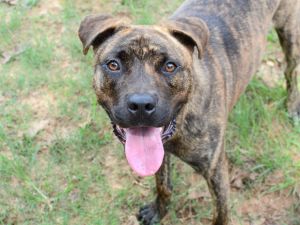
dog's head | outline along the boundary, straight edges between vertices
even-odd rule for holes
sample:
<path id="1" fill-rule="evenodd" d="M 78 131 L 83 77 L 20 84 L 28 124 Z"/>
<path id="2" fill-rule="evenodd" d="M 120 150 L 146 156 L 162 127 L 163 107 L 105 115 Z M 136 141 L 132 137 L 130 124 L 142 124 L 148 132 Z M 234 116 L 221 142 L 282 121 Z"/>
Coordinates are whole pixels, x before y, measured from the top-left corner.
<path id="1" fill-rule="evenodd" d="M 107 112 L 114 126 L 115 133 L 125 145 L 126 155 L 131 165 L 137 163 L 132 161 L 145 156 L 141 151 L 153 148 L 152 152 L 157 159 L 157 163 L 144 159 L 144 164 L 132 166 L 141 175 L 149 175 L 155 172 L 164 154 L 157 150 L 162 148 L 162 140 L 169 138 L 174 133 L 176 116 L 187 100 L 190 92 L 193 80 L 193 59 L 198 51 L 196 56 L 201 58 L 208 38 L 208 31 L 206 26 L 199 18 L 183 18 L 167 21 L 158 25 L 151 26 L 131 25 L 123 18 L 114 18 L 108 15 L 87 16 L 81 23 L 79 30 L 79 36 L 83 46 L 83 53 L 86 54 L 92 45 L 95 57 L 94 88 L 99 102 Z M 131 149 L 140 149 L 128 153 L 126 145 Z"/>

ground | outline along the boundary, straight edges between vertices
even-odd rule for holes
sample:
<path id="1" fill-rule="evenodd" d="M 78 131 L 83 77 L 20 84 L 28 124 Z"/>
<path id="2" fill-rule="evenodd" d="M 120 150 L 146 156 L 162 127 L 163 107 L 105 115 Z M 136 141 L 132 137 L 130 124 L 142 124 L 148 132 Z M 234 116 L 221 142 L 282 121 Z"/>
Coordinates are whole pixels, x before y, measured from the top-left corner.
<path id="1" fill-rule="evenodd" d="M 87 14 L 103 12 L 130 17 L 135 23 L 150 24 L 171 13 L 182 1 L 178 0 L 149 1 L 127 0 L 90 0 L 86 1 L 54 0 L 50 2 L 45 0 L 1 0 L 0 6 L 0 100 L 0 224 L 66 224 L 137 225 L 135 215 L 139 207 L 152 200 L 155 194 L 154 177 L 142 179 L 131 171 L 124 157 L 123 148 L 113 136 L 109 120 L 102 109 L 98 106 L 91 86 L 93 61 L 91 51 L 86 58 L 82 54 L 81 44 L 77 36 L 77 32 L 80 21 Z M 285 110 L 286 94 L 283 73 L 285 62 L 275 33 L 272 29 L 268 36 L 268 47 L 260 69 L 231 114 L 228 129 L 226 146 L 231 168 L 231 219 L 233 225 L 300 225 L 300 126 L 291 122 Z M 160 224 L 167 225 L 191 224 L 189 225 L 211 224 L 211 199 L 204 180 L 173 156 L 173 179 L 174 193 L 169 213 Z"/>

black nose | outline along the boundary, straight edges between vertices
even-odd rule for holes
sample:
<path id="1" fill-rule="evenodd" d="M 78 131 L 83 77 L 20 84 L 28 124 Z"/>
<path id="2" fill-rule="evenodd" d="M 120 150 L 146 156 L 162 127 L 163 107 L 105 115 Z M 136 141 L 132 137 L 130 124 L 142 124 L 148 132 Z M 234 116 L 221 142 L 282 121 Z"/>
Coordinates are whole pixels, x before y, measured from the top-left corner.
<path id="1" fill-rule="evenodd" d="M 128 97 L 128 111 L 133 115 L 149 116 L 155 112 L 156 106 L 157 101 L 155 97 L 149 94 L 143 94 L 133 94 Z"/>

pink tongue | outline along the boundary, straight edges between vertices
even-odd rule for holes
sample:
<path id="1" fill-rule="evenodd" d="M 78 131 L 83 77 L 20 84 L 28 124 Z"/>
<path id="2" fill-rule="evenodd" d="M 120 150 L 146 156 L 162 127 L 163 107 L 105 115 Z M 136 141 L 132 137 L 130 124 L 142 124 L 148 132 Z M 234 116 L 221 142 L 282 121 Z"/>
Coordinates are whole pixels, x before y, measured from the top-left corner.
<path id="1" fill-rule="evenodd" d="M 131 128 L 125 129 L 126 135 L 125 152 L 128 162 L 131 167 L 138 175 L 143 176 L 149 176 L 153 175 L 157 172 L 161 165 L 163 160 L 164 155 L 164 151 L 162 142 L 161 137 L 161 128 L 147 127 L 140 128 Z"/>

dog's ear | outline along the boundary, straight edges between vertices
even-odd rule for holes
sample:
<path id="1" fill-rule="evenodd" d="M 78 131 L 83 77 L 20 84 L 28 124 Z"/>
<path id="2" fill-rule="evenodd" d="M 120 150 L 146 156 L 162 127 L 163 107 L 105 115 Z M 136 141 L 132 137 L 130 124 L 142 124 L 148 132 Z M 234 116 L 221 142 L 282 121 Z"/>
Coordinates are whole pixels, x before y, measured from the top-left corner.
<path id="1" fill-rule="evenodd" d="M 205 23 L 201 19 L 194 17 L 188 17 L 186 18 L 175 18 L 177 19 L 167 21 L 165 25 L 169 31 L 172 36 L 173 36 L 184 45 L 193 52 L 194 51 L 194 47 L 197 47 L 198 53 L 198 57 L 201 58 L 203 54 L 206 45 L 208 41 L 209 36 L 209 32 L 208 28 Z"/>
<path id="2" fill-rule="evenodd" d="M 83 53 L 86 55 L 91 45 L 95 48 L 94 49 L 101 45 L 102 43 L 117 32 L 123 28 L 128 24 L 128 20 L 125 18 L 115 18 L 110 15 L 104 14 L 100 15 L 91 15 L 84 18 L 80 25 L 78 33 L 80 39 L 83 45 Z"/>

